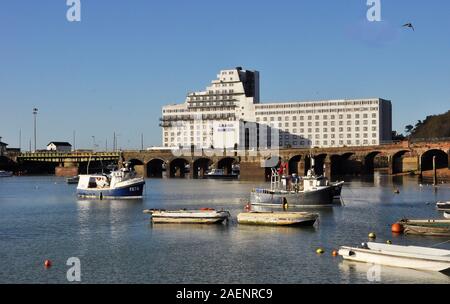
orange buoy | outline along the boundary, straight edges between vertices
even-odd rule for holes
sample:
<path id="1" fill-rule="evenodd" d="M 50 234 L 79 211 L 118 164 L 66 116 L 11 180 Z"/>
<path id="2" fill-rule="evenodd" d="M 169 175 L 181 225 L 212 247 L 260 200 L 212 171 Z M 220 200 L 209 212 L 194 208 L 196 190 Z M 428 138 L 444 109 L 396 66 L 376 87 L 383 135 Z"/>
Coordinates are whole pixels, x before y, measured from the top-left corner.
<path id="1" fill-rule="evenodd" d="M 338 255 L 338 252 L 335 250 L 332 251 L 332 256 L 334 257 Z"/>
<path id="2" fill-rule="evenodd" d="M 52 266 L 52 262 L 49 260 L 45 260 L 44 265 L 47 269 L 48 268 Z"/>
<path id="3" fill-rule="evenodd" d="M 392 232 L 395 233 L 402 233 L 403 231 L 403 227 L 402 225 L 398 223 L 394 223 L 391 228 Z"/>

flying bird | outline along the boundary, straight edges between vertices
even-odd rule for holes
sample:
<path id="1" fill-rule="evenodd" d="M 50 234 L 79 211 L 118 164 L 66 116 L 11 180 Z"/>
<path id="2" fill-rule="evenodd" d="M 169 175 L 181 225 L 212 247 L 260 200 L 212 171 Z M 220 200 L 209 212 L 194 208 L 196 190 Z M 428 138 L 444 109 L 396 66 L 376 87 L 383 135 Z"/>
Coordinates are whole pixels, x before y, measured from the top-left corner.
<path id="1" fill-rule="evenodd" d="M 413 27 L 412 23 L 407 23 L 405 24 L 401 27 L 406 27 L 410 28 L 414 31 L 415 31 L 414 26 Z"/>

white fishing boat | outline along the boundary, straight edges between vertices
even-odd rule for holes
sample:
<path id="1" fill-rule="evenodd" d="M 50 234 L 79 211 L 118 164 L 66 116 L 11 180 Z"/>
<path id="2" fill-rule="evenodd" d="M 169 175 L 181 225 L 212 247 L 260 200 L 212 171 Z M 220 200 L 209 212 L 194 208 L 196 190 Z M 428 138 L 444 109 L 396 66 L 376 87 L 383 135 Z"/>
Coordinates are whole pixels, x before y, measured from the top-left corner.
<path id="1" fill-rule="evenodd" d="M 75 176 L 66 178 L 67 185 L 68 184 L 78 184 L 79 180 L 79 176 L 77 175 Z"/>
<path id="2" fill-rule="evenodd" d="M 450 211 L 444 211 L 443 214 L 444 218 L 449 219 L 450 219 Z"/>
<path id="3" fill-rule="evenodd" d="M 150 209 L 144 210 L 144 213 L 151 214 L 151 221 L 154 223 L 166 223 L 189 224 L 217 224 L 229 219 L 230 215 L 229 211 L 220 210 L 220 211 L 208 208 L 204 208 L 199 210 L 175 210 L 171 211 L 163 210 L 154 210 Z"/>
<path id="4" fill-rule="evenodd" d="M 303 212 L 261 212 L 254 211 L 248 212 L 240 213 L 237 218 L 239 224 L 259 225 L 282 226 L 312 226 L 315 222 L 319 216 L 319 215 L 315 213 Z"/>
<path id="5" fill-rule="evenodd" d="M 316 176 L 313 170 L 308 170 L 308 175 L 304 177 L 294 177 L 294 179 L 289 181 L 278 173 L 275 169 L 272 169 L 271 182 L 270 188 L 257 188 L 252 190 L 250 201 L 252 205 L 259 206 L 268 206 L 275 207 L 279 206 L 300 207 L 316 207 L 333 206 L 333 201 L 336 195 L 340 195 L 341 184 L 335 186 L 329 183 L 328 179 L 323 176 Z"/>
<path id="6" fill-rule="evenodd" d="M 137 177 L 136 172 L 127 165 L 119 170 L 112 171 L 110 174 L 93 174 L 79 175 L 79 180 L 77 188 L 77 196 L 84 198 L 97 198 L 102 199 L 106 198 L 109 199 L 114 198 L 131 199 L 142 198 L 143 190 L 146 181 L 141 177 Z"/>
<path id="7" fill-rule="evenodd" d="M 389 266 L 406 268 L 429 271 L 448 272 L 450 269 L 450 250 L 438 249 L 425 247 L 393 245 L 370 242 L 363 244 L 362 248 L 356 247 L 352 247 L 342 246 L 337 253 L 342 256 L 345 260 L 370 263 Z"/>
<path id="8" fill-rule="evenodd" d="M 436 206 L 438 210 L 450 210 L 450 201 L 445 201 L 447 202 L 441 201 L 440 201 L 436 203 Z"/>
<path id="9" fill-rule="evenodd" d="M 0 170 L 0 177 L 9 177 L 13 176 L 13 172 L 9 171 Z"/>

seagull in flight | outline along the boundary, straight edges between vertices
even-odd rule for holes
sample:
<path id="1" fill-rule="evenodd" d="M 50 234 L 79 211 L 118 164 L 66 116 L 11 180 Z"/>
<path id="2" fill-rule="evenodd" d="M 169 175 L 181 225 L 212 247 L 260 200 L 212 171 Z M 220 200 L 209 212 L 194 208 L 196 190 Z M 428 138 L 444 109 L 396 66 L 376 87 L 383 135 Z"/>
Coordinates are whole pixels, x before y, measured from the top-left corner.
<path id="1" fill-rule="evenodd" d="M 413 27 L 412 23 L 407 23 L 405 24 L 401 27 L 406 27 L 410 28 L 414 31 L 415 31 L 414 26 Z"/>

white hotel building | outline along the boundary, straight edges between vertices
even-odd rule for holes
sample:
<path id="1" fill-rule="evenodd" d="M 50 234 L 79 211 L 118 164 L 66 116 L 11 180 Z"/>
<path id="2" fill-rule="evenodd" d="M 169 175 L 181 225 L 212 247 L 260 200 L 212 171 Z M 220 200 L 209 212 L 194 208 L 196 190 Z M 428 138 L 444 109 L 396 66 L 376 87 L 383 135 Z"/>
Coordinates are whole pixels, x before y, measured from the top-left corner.
<path id="1" fill-rule="evenodd" d="M 261 104 L 259 98 L 259 72 L 244 70 L 240 67 L 229 70 L 222 70 L 206 89 L 205 91 L 189 93 L 184 104 L 163 106 L 161 122 L 164 147 L 180 147 L 187 148 L 193 145 L 199 148 L 207 149 L 213 147 L 217 149 L 243 147 L 252 148 L 260 143 L 250 133 L 259 134 L 257 130 L 265 129 L 278 131 L 277 139 L 268 142 L 269 146 L 291 147 L 296 148 L 376 145 L 391 140 L 392 124 L 391 102 L 380 98 L 366 99 L 314 101 L 309 102 L 267 103 Z"/>

